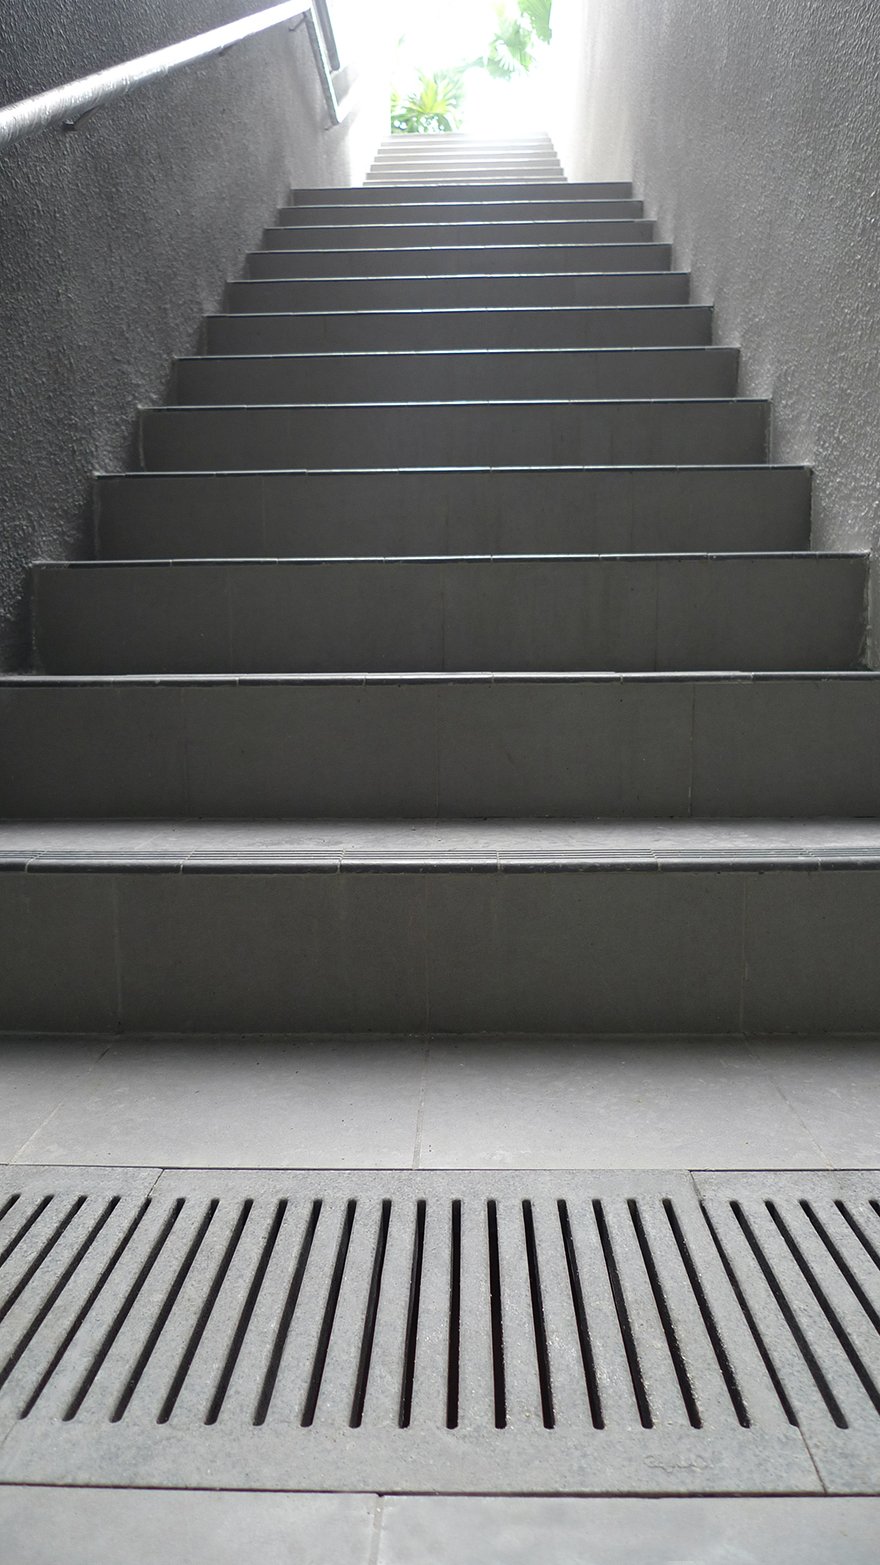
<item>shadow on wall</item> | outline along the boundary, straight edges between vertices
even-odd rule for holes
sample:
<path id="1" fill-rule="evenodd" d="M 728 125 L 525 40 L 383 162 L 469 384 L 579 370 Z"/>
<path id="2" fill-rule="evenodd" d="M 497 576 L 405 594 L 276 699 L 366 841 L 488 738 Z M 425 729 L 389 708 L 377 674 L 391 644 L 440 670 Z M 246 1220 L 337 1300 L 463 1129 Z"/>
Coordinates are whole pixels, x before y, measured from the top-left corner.
<path id="1" fill-rule="evenodd" d="M 46 132 L 0 153 L 0 270 L 2 382 L 0 413 L 0 667 L 21 668 L 29 662 L 27 571 L 33 559 L 83 555 L 91 551 L 91 474 L 125 465 L 132 457 L 137 405 L 160 399 L 167 385 L 172 355 L 193 348 L 202 314 L 220 302 L 225 278 L 235 274 L 291 185 L 346 184 L 361 178 L 384 128 L 386 84 L 358 83 L 354 112 L 332 130 L 305 31 L 281 26 L 95 112 L 73 132 Z M 4 75 L 9 102 L 259 10 L 261 0 L 151 0 L 133 9 L 102 0 L 87 8 L 46 0 L 33 0 L 8 12 L 4 25 Z"/>
<path id="2" fill-rule="evenodd" d="M 814 543 L 820 547 L 866 548 L 880 559 L 880 11 L 875 0 L 849 0 L 845 6 L 812 0 L 665 0 L 555 0 L 553 52 L 557 79 L 555 139 L 570 178 L 632 178 L 663 238 L 674 240 L 676 264 L 693 269 L 697 298 L 715 303 L 718 341 L 743 346 L 743 391 L 774 398 L 774 457 L 815 466 Z M 880 611 L 874 608 L 874 662 L 880 657 Z"/>

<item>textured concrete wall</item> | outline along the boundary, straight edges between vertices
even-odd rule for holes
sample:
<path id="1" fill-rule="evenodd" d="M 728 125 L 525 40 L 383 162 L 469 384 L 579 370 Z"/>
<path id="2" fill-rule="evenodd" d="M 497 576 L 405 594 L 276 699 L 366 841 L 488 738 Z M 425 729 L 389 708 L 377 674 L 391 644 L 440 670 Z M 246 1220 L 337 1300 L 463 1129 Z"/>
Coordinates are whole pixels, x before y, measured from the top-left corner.
<path id="1" fill-rule="evenodd" d="M 90 550 L 90 478 L 94 470 L 118 468 L 129 457 L 138 405 L 162 399 L 173 354 L 192 349 L 203 312 L 219 305 L 226 276 L 235 275 L 290 185 L 344 184 L 361 178 L 384 127 L 386 93 L 373 91 L 370 77 L 360 81 L 361 112 L 331 131 L 305 31 L 274 29 L 218 58 L 193 67 L 94 113 L 74 133 L 48 132 L 0 156 L 0 667 L 22 667 L 28 656 L 27 569 L 32 559 L 84 554 Z M 19 0 L 3 20 L 3 99 L 8 102 L 259 10 L 258 0 Z"/>
<path id="2" fill-rule="evenodd" d="M 632 178 L 682 267 L 694 269 L 697 298 L 716 302 L 719 340 L 743 346 L 743 390 L 774 398 L 776 458 L 815 464 L 814 544 L 871 549 L 880 559 L 880 7 L 875 0 L 555 0 L 554 24 L 559 116 L 554 132 L 570 178 Z M 879 579 L 875 565 L 874 658 L 880 645 Z"/>

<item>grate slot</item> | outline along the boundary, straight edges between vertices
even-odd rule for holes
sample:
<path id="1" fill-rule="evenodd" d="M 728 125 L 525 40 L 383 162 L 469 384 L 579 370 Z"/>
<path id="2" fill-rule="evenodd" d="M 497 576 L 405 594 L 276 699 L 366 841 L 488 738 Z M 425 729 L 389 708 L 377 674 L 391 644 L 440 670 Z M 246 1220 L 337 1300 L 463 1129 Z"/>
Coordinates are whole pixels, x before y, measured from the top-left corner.
<path id="1" fill-rule="evenodd" d="M 328 1292 L 312 1364 L 308 1387 L 300 1421 L 304 1427 L 310 1426 L 314 1420 L 346 1265 L 358 1202 L 351 1198 L 347 1203 Z"/>
<path id="2" fill-rule="evenodd" d="M 253 1424 L 258 1425 L 265 1423 L 281 1377 L 293 1325 L 301 1298 L 307 1273 L 311 1290 L 320 1288 L 324 1279 L 325 1247 L 330 1241 L 330 1223 L 322 1223 L 323 1203 L 316 1199 L 311 1205 L 299 1245 L 259 1392 L 253 1409 Z M 280 1406 L 286 1410 L 292 1405 L 289 1400 L 279 1398 Z M 315 1264 L 309 1272 L 309 1264 L 316 1249 Z M 287 1385 L 282 1385 L 282 1393 Z"/>
<path id="3" fill-rule="evenodd" d="M 21 1222 L 21 1211 L 15 1211 L 14 1221 L 19 1221 L 20 1225 L 0 1251 L 0 1268 L 4 1267 L 17 1248 L 40 1218 L 53 1199 L 52 1195 L 45 1195 Z M 15 1195 L 4 1208 L 4 1217 L 12 1208 L 20 1203 L 21 1199 L 20 1195 Z"/>
<path id="4" fill-rule="evenodd" d="M 784 1384 L 766 1344 L 765 1338 L 758 1324 L 755 1311 L 751 1307 L 738 1275 L 721 1240 L 716 1224 L 705 1203 L 701 1203 L 701 1212 L 741 1313 L 747 1325 L 780 1405 L 789 1424 L 796 1427 L 798 1420 Z"/>
<path id="5" fill-rule="evenodd" d="M 806 1229 L 801 1215 L 801 1232 L 796 1227 L 797 1208 L 786 1221 L 775 1202 L 769 1199 L 765 1204 L 766 1209 L 859 1382 L 875 1411 L 880 1413 L 880 1392 L 867 1366 L 874 1343 L 870 1340 L 863 1321 L 853 1313 L 851 1294 L 844 1296 L 838 1279 L 825 1268 L 824 1284 L 820 1279 L 810 1251 L 817 1249 L 815 1234 Z"/>
<path id="6" fill-rule="evenodd" d="M 535 1233 L 535 1224 L 532 1202 L 527 1199 L 522 1202 L 522 1211 L 528 1269 L 531 1309 L 540 1392 L 542 1417 L 545 1428 L 555 1428 L 552 1378 L 548 1351 L 543 1292 L 541 1284 L 540 1268 Z"/>
<path id="7" fill-rule="evenodd" d="M 496 1203 L 499 1260 L 500 1316 L 502 1335 L 506 1426 L 532 1428 L 543 1423 L 544 1405 L 542 1397 L 541 1368 L 533 1308 L 533 1295 L 522 1199 L 512 1199 L 501 1193 Z M 541 1298 L 538 1331 L 546 1336 L 543 1317 L 543 1298 Z M 549 1361 L 545 1366 L 549 1379 Z"/>
<path id="8" fill-rule="evenodd" d="M 594 1355 L 589 1316 L 586 1307 L 576 1247 L 566 1200 L 560 1198 L 557 1202 L 557 1213 L 565 1263 L 565 1274 L 573 1313 L 585 1390 L 592 1424 L 597 1430 L 606 1427 Z M 555 1291 L 564 1298 L 564 1289 L 558 1287 Z M 557 1376 L 557 1386 L 561 1382 Z"/>
<path id="9" fill-rule="evenodd" d="M 751 1423 L 732 1362 L 704 1288 L 699 1272 L 672 1201 L 666 1197 L 661 1204 L 671 1232 L 689 1288 L 700 1315 L 709 1345 L 729 1399 L 731 1407 L 740 1426 L 747 1429 Z M 651 1215 L 646 1213 L 646 1222 L 652 1223 Z M 704 1383 L 709 1381 L 708 1373 Z"/>
<path id="10" fill-rule="evenodd" d="M 680 1392 L 683 1405 L 691 1426 L 695 1428 L 701 1427 L 702 1421 L 691 1381 L 681 1348 L 675 1326 L 653 1254 L 649 1245 L 637 1203 L 631 1199 L 627 1205 L 657 1313 L 665 1338 L 672 1366 Z"/>
<path id="11" fill-rule="evenodd" d="M 363 1415 L 363 1428 L 397 1429 L 399 1425 L 401 1391 L 406 1337 L 406 1316 L 412 1275 L 413 1239 L 416 1223 L 416 1200 L 410 1191 L 395 1194 L 390 1211 L 381 1290 L 377 1307 L 370 1376 L 367 1387 Z"/>
<path id="12" fill-rule="evenodd" d="M 179 1197 L 166 1213 L 163 1223 L 133 1281 L 122 1299 L 114 1317 L 102 1337 L 63 1414 L 64 1421 L 69 1421 L 76 1417 L 99 1376 L 138 1299 L 149 1276 L 157 1262 L 184 1209 L 185 1203 Z"/>
<path id="13" fill-rule="evenodd" d="M 810 1341 L 771 1263 L 739 1201 L 731 1201 L 731 1210 L 764 1277 L 770 1292 L 789 1329 L 806 1367 L 835 1424 L 840 1428 L 847 1428 L 847 1419 L 837 1399 L 832 1391 L 825 1373 L 817 1358 Z"/>
<path id="14" fill-rule="evenodd" d="M 880 1270 L 880 1253 L 873 1243 L 863 1225 L 843 1202 L 839 1200 L 834 1203 L 835 1209 L 857 1239 L 876 1267 Z"/>
<path id="15" fill-rule="evenodd" d="M 89 1246 L 89 1261 L 99 1268 L 95 1280 L 90 1283 L 91 1270 L 77 1267 L 71 1275 L 71 1286 L 65 1289 L 63 1307 L 57 1311 L 54 1302 L 50 1313 L 40 1325 L 48 1324 L 48 1361 L 43 1365 L 22 1406 L 20 1416 L 26 1419 L 43 1396 L 80 1332 L 90 1320 L 91 1314 L 107 1285 L 111 1283 L 116 1269 L 149 1209 L 149 1197 L 140 1203 L 132 1214 L 131 1202 L 115 1197 L 107 1218 Z M 36 1354 L 40 1332 L 33 1334 Z M 102 1261 L 104 1251 L 112 1243 L 107 1259 Z M 121 1235 L 117 1236 L 117 1229 L 127 1219 Z"/>
<path id="16" fill-rule="evenodd" d="M 262 1383 L 269 1349 L 264 1354 L 263 1345 L 269 1338 L 270 1323 L 278 1324 L 273 1306 L 284 1307 L 277 1285 L 286 1248 L 279 1245 L 279 1236 L 290 1219 L 290 1203 L 284 1197 L 251 1222 L 230 1270 L 230 1286 L 222 1291 L 218 1311 L 211 1317 L 195 1360 L 201 1359 L 213 1387 L 203 1416 L 206 1425 L 251 1415 L 253 1408 L 253 1386 Z M 174 1413 L 186 1413 L 188 1403 L 195 1414 L 196 1407 L 191 1380 L 185 1382 Z M 221 1367 L 214 1381 L 217 1363 Z"/>
<path id="17" fill-rule="evenodd" d="M 450 1227 L 449 1320 L 447 1343 L 447 1380 L 446 1425 L 448 1429 L 457 1429 L 459 1420 L 461 1337 L 461 1271 L 462 1243 L 461 1200 L 457 1198 L 451 1202 Z"/>
<path id="18" fill-rule="evenodd" d="M 130 1375 L 126 1381 L 110 1415 L 111 1422 L 117 1422 L 122 1419 L 132 1399 L 169 1319 L 216 1214 L 219 1203 L 216 1199 L 210 1202 L 182 1259 L 177 1267 L 169 1288 L 149 1327 L 146 1337 Z"/>
<path id="19" fill-rule="evenodd" d="M 52 1229 L 48 1236 L 40 1243 L 28 1248 L 34 1250 L 29 1259 L 26 1250 L 17 1259 L 24 1264 L 18 1278 L 0 1304 L 0 1325 L 6 1319 L 32 1280 L 42 1267 L 86 1203 L 86 1197 L 79 1196 Z"/>
<path id="20" fill-rule="evenodd" d="M 413 1383 L 410 1423 L 415 1432 L 444 1427 L 449 1398 L 450 1276 L 450 1238 L 451 1204 L 448 1199 L 425 1202 L 425 1215 L 419 1312 L 418 1347 Z"/>
<path id="21" fill-rule="evenodd" d="M 567 1199 L 565 1208 L 571 1231 L 572 1252 L 576 1258 L 586 1317 L 590 1325 L 591 1345 L 595 1364 L 597 1389 L 601 1403 L 603 1426 L 615 1431 L 634 1432 L 643 1428 L 643 1414 L 638 1402 L 630 1363 L 619 1317 L 619 1300 L 615 1297 L 600 1228 L 593 1202 Z"/>
<path id="22" fill-rule="evenodd" d="M 493 1358 L 492 1312 L 489 1282 L 489 1239 L 485 1204 L 478 1196 L 462 1200 L 461 1245 L 462 1296 L 459 1371 L 459 1426 L 465 1434 L 494 1427 L 495 1409 L 495 1388 Z"/>
<path id="23" fill-rule="evenodd" d="M 388 1198 L 382 1201 L 375 1243 L 372 1269 L 359 1356 L 357 1374 L 349 1421 L 351 1427 L 360 1427 L 362 1422 L 374 1340 L 392 1205 Z"/>
<path id="24" fill-rule="evenodd" d="M 876 1332 L 880 1334 L 880 1279 L 875 1268 L 866 1261 L 864 1252 L 856 1245 L 852 1229 L 844 1225 L 838 1212 L 832 1207 L 820 1216 L 812 1202 L 803 1199 L 800 1206 L 847 1285 Z M 878 1303 L 871 1298 L 872 1290 L 877 1297 Z"/>
<path id="25" fill-rule="evenodd" d="M 601 1200 L 595 1199 L 593 1203 L 593 1211 L 613 1300 L 634 1394 L 642 1425 L 646 1428 L 653 1428 L 653 1416 L 627 1300 L 620 1276 L 617 1258 Z"/>
<path id="26" fill-rule="evenodd" d="M 426 1202 L 422 1198 L 416 1202 L 416 1213 L 413 1233 L 412 1256 L 407 1306 L 405 1339 L 398 1422 L 401 1428 L 409 1427 L 411 1419 L 413 1387 L 418 1339 L 426 1212 Z"/>
<path id="27" fill-rule="evenodd" d="M 218 1227 L 228 1228 L 234 1217 L 233 1223 L 219 1262 L 207 1286 L 204 1274 L 208 1266 L 208 1257 L 202 1269 L 195 1267 L 189 1281 L 188 1315 L 196 1314 L 193 1321 L 180 1321 L 174 1341 L 154 1365 L 154 1381 L 164 1383 L 171 1356 L 180 1337 L 185 1337 L 185 1346 L 175 1368 L 157 1416 L 157 1422 L 161 1424 L 169 1421 L 203 1338 L 223 1285 L 253 1209 L 253 1200 L 245 1199 L 236 1217 L 235 1211 L 223 1213 Z M 203 1301 L 199 1308 L 199 1296 L 204 1293 Z"/>
<path id="28" fill-rule="evenodd" d="M 7 1216 L 16 1204 L 21 1200 L 21 1196 L 19 1192 L 13 1192 L 4 1201 L 0 1202 L 0 1226 L 4 1223 Z"/>
<path id="29" fill-rule="evenodd" d="M 383 1204 L 373 1195 L 358 1198 L 322 1373 L 319 1397 L 315 1404 L 312 1420 L 315 1429 L 334 1434 L 350 1425 L 359 1376 L 363 1345 L 370 1308 L 371 1286 L 383 1229 Z M 374 1305 L 378 1309 L 378 1295 Z"/>
<path id="30" fill-rule="evenodd" d="M 44 1274 L 40 1279 L 40 1283 L 52 1282 L 49 1290 L 38 1307 L 29 1306 L 29 1322 L 0 1369 L 0 1388 L 5 1384 L 63 1294 L 66 1288 L 119 1204 L 119 1197 L 114 1197 L 99 1212 L 71 1257 L 53 1282 Z"/>
<path id="31" fill-rule="evenodd" d="M 497 1207 L 495 1200 L 488 1200 L 486 1207 L 489 1294 L 491 1329 L 494 1421 L 496 1428 L 505 1428 L 507 1423 L 507 1404 L 504 1345 L 503 1299 L 501 1287 L 501 1269 Z"/>

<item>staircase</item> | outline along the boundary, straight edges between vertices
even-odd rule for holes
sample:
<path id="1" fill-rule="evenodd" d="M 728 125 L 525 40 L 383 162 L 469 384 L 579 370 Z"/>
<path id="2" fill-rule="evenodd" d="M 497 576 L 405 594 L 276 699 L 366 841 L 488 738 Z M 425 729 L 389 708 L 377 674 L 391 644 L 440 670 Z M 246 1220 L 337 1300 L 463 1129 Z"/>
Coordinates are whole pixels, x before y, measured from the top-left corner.
<path id="1" fill-rule="evenodd" d="M 140 414 L 140 470 L 97 479 L 96 559 L 34 566 L 34 672 L 0 680 L 5 762 L 0 780 L 0 934 L 7 959 L 0 983 L 4 1028 L 35 1031 L 713 1033 L 873 1030 L 880 1010 L 875 928 L 880 905 L 880 682 L 862 668 L 868 567 L 863 554 L 810 551 L 810 473 L 770 462 L 769 405 L 738 394 L 738 351 L 713 344 L 713 322 L 626 184 L 567 184 L 546 139 L 492 145 L 444 135 L 386 141 L 363 189 L 296 190 L 204 332 L 204 352 L 176 363 L 173 403 Z"/>

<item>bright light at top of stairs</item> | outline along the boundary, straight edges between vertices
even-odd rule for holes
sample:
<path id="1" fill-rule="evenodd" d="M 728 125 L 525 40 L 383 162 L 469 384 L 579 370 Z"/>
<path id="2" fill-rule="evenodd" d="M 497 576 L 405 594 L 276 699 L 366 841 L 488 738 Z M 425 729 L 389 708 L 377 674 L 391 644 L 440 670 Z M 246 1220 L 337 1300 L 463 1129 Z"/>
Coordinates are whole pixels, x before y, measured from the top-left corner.
<path id="1" fill-rule="evenodd" d="M 394 24 L 392 36 L 401 40 L 398 56 L 399 75 L 404 76 L 408 68 L 437 70 L 479 57 L 496 26 L 497 0 L 445 0 L 441 6 L 434 0 L 386 0 L 386 9 Z M 509 82 L 496 81 L 480 70 L 467 72 L 461 129 L 476 136 L 515 136 L 545 131 L 548 122 L 548 84 L 540 63 L 526 75 Z"/>

